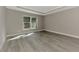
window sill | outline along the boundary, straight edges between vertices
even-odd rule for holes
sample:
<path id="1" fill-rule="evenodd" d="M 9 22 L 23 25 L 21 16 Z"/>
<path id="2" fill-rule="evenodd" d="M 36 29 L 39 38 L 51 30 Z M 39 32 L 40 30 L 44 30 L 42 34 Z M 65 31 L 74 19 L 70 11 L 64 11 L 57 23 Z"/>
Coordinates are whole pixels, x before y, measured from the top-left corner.
<path id="1" fill-rule="evenodd" d="M 36 28 L 28 28 L 26 29 L 22 29 L 25 30 L 34 30 Z"/>

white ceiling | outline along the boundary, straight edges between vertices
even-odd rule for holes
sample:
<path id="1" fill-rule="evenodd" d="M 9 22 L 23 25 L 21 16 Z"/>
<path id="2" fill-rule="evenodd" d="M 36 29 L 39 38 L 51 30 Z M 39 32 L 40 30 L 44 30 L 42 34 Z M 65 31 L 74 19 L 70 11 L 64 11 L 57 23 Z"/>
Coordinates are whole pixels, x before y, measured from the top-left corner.
<path id="1" fill-rule="evenodd" d="M 41 15 L 48 15 L 49 14 L 58 12 L 69 9 L 74 8 L 74 6 L 7 6 L 6 8 L 12 9 L 25 12 L 36 14 Z"/>
<path id="2" fill-rule="evenodd" d="M 24 8 L 34 11 L 44 13 L 46 13 L 52 10 L 63 7 L 61 6 L 21 6 Z"/>

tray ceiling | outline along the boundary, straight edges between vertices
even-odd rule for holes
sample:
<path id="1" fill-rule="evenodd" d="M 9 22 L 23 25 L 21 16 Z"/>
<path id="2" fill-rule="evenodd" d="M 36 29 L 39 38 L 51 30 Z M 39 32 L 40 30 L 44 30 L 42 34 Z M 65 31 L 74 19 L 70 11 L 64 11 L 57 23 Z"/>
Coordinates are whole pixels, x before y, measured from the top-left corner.
<path id="1" fill-rule="evenodd" d="M 58 6 L 21 6 L 24 8 L 35 11 L 43 13 L 46 13 L 52 10 L 59 8 L 61 8 L 61 5 L 60 7 Z"/>
<path id="2" fill-rule="evenodd" d="M 75 7 L 71 6 L 7 6 L 7 8 L 16 10 L 21 11 L 22 11 L 35 14 L 42 15 L 47 15 L 53 13 L 54 13 L 68 9 L 73 8 Z"/>

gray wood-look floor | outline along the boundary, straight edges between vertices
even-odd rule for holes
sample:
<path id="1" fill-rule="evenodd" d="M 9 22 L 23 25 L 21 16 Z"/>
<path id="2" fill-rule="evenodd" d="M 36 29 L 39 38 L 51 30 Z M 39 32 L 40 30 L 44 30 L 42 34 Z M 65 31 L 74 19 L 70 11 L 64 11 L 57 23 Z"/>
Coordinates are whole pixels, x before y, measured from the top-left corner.
<path id="1" fill-rule="evenodd" d="M 79 52 L 79 39 L 69 37 L 57 34 L 53 33 L 48 33 L 50 32 L 41 31 L 43 32 L 37 32 L 32 34 L 28 36 L 26 35 L 24 38 L 23 36 L 19 38 L 13 39 L 15 40 L 9 40 L 11 39 L 7 40 L 7 41 L 4 45 L 4 46 L 1 51 L 4 52 Z"/>

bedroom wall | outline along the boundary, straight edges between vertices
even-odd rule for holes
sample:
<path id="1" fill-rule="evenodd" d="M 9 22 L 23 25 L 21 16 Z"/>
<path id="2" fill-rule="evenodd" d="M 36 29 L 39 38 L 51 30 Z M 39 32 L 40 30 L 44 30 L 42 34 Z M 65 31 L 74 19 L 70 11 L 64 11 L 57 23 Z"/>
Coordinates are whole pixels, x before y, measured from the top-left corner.
<path id="1" fill-rule="evenodd" d="M 6 15 L 5 11 L 5 7 L 1 6 L 0 7 L 0 49 L 1 49 L 4 43 L 6 38 L 5 25 L 5 21 L 6 17 L 4 16 Z"/>
<path id="2" fill-rule="evenodd" d="M 44 24 L 45 24 L 44 29 L 51 31 L 53 31 L 66 34 L 77 36 L 79 37 L 79 7 L 75 8 L 67 10 L 66 10 L 52 14 L 50 14 L 46 16 L 45 15 Z"/>
<path id="3" fill-rule="evenodd" d="M 23 16 L 34 16 L 38 17 L 38 30 L 42 30 L 43 26 L 42 28 L 43 22 L 42 24 L 43 17 L 39 15 L 32 14 L 24 12 L 14 10 L 8 9 L 7 10 L 6 14 L 7 12 L 7 18 L 6 22 L 7 32 L 6 30 L 7 34 L 7 35 L 11 35 L 19 33 L 22 33 L 27 32 L 25 33 L 29 32 L 29 30 L 25 30 L 23 29 L 23 25 L 22 20 L 23 22 Z M 30 30 L 33 31 L 35 30 Z"/>

